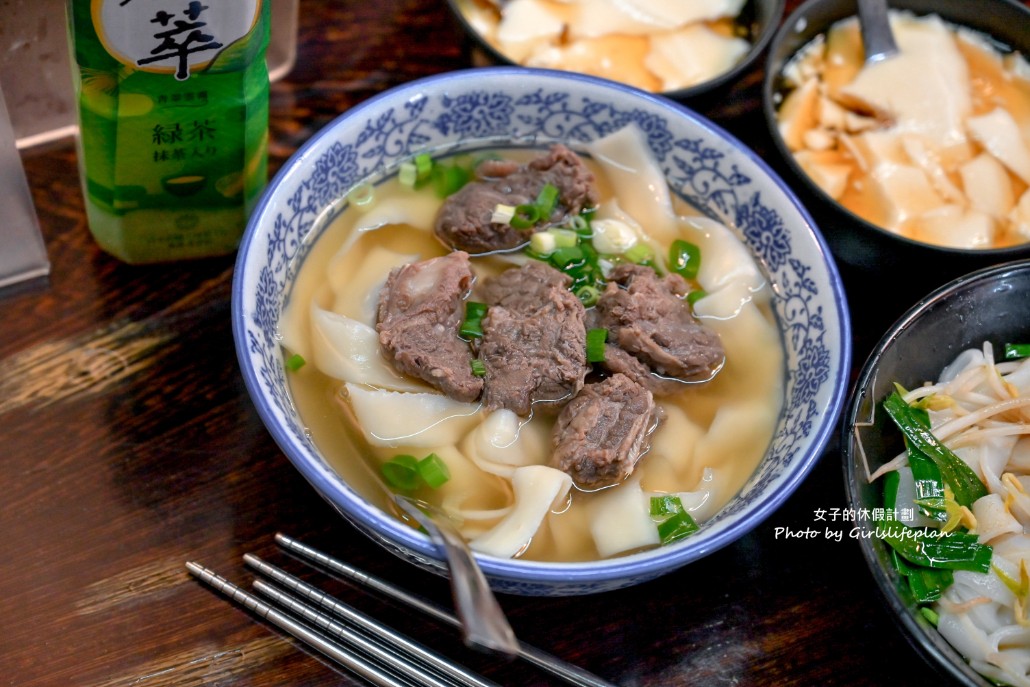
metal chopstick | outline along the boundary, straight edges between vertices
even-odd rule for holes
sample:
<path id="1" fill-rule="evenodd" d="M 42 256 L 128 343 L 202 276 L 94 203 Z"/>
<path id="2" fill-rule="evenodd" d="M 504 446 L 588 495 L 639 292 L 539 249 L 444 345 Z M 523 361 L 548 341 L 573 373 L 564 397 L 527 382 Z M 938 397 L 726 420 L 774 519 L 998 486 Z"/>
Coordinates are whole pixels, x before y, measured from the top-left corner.
<path id="1" fill-rule="evenodd" d="M 279 532 L 275 537 L 277 543 L 285 549 L 303 559 L 317 564 L 335 574 L 409 605 L 438 620 L 458 628 L 462 625 L 458 618 L 444 609 L 430 602 L 332 557 Z M 617 687 L 616 685 L 520 640 L 518 644 L 517 655 L 527 661 L 577 687 Z"/>
<path id="2" fill-rule="evenodd" d="M 412 683 L 406 680 L 401 681 L 360 656 L 328 640 L 252 595 L 208 569 L 194 562 L 187 562 L 186 567 L 191 574 L 237 603 L 272 623 L 289 634 L 313 647 L 325 655 L 378 687 L 411 687 Z"/>
<path id="3" fill-rule="evenodd" d="M 244 561 L 258 572 L 311 601 L 382 642 L 371 642 L 361 635 L 335 622 L 331 618 L 293 597 L 260 580 L 254 581 L 254 587 L 261 593 L 327 632 L 359 646 L 365 651 L 376 656 L 378 660 L 389 662 L 391 655 L 402 661 L 405 653 L 442 676 L 467 687 L 498 687 L 496 684 L 469 671 L 451 660 L 447 659 L 329 595 L 251 554 L 244 554 Z M 439 682 L 427 680 L 427 684 L 435 685 Z"/>

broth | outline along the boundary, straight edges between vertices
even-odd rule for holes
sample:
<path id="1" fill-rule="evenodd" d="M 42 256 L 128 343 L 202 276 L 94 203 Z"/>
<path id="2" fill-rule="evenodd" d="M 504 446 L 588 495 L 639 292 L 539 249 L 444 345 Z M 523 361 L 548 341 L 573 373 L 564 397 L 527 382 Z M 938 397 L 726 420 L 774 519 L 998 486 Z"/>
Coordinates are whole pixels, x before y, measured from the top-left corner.
<path id="1" fill-rule="evenodd" d="M 647 494 L 682 493 L 684 506 L 700 524 L 709 519 L 736 494 L 756 468 L 771 440 L 783 402 L 784 366 L 783 343 L 768 305 L 769 287 L 764 283 L 743 299 L 737 317 L 700 319 L 720 334 L 727 363 L 710 383 L 688 384 L 675 396 L 654 399 L 665 416 L 651 437 L 651 448 L 626 482 L 590 493 L 572 488 L 568 498 L 552 507 L 519 557 L 550 561 L 585 561 L 609 555 L 607 538 L 623 536 L 617 532 L 605 534 L 599 551 L 597 530 L 621 492 Z M 346 206 L 318 237 L 300 269 L 280 323 L 284 347 L 312 362 L 312 304 L 374 328 L 376 293 L 393 265 L 445 255 L 448 250 L 432 235 L 432 219 L 441 202 L 428 190 L 413 190 L 398 182 L 396 174 L 375 186 L 375 201 L 366 207 Z M 362 385 L 346 385 L 309 364 L 288 376 L 297 410 L 320 451 L 346 482 L 383 509 L 396 514 L 376 476 L 381 463 L 400 453 L 421 456 L 434 452 L 446 461 L 452 478 L 436 491 L 422 486 L 414 496 L 464 517 L 463 534 L 471 540 L 491 529 L 513 506 L 513 488 L 509 477 L 484 470 L 477 452 L 490 414 L 480 410 L 470 417 L 451 418 L 440 425 L 449 436 L 440 446 L 428 441 L 377 439 L 359 425 L 349 394 L 359 393 Z M 517 436 L 526 453 L 548 461 L 553 417 L 538 412 L 519 420 Z M 528 259 L 515 252 L 471 257 L 477 281 Z M 584 156 L 596 179 L 602 207 L 615 197 L 602 165 Z M 713 259 L 728 234 L 705 239 L 704 232 L 685 220 L 683 225 L 702 246 L 709 240 Z M 500 150 L 504 158 L 527 161 L 537 151 Z M 677 199 L 675 209 L 678 215 L 698 217 L 698 212 Z M 621 554 L 640 549 L 631 538 Z M 417 392 L 422 383 L 414 380 L 409 390 Z"/>

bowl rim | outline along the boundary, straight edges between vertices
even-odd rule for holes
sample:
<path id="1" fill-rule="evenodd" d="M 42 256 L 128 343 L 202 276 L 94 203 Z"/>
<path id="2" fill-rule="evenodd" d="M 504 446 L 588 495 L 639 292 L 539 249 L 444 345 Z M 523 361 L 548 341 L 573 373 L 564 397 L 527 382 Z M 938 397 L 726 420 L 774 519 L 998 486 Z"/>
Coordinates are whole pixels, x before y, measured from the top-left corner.
<path id="1" fill-rule="evenodd" d="M 778 126 L 775 85 L 783 66 L 798 52 L 784 57 L 782 64 L 775 64 L 777 49 L 787 41 L 795 26 L 803 21 L 807 24 L 807 13 L 815 6 L 837 3 L 838 0 L 805 0 L 789 14 L 772 36 L 766 58 L 762 86 L 762 112 L 773 144 L 780 157 L 808 193 L 830 212 L 838 212 L 863 230 L 870 231 L 879 237 L 897 241 L 903 245 L 937 253 L 944 257 L 974 256 L 978 258 L 1004 260 L 1015 259 L 1030 251 L 1030 242 L 1003 247 L 966 249 L 921 241 L 892 232 L 865 219 L 839 203 L 814 182 L 798 163 L 783 139 Z M 1013 0 L 991 0 L 1005 5 L 1025 15 L 1026 20 L 1030 22 L 1030 8 Z M 836 21 L 856 15 L 857 9 L 851 9 L 849 14 Z M 918 17 L 937 12 L 920 12 Z M 891 7 L 904 11 L 913 11 L 903 7 Z M 946 22 L 954 23 L 942 15 L 938 15 Z"/>
<path id="2" fill-rule="evenodd" d="M 444 558 L 429 538 L 406 526 L 365 499 L 317 461 L 295 459 L 296 443 L 275 417 L 258 376 L 248 361 L 243 279 L 263 215 L 272 202 L 271 192 L 306 164 L 312 150 L 345 120 L 359 120 L 363 113 L 390 99 L 403 103 L 426 88 L 453 82 L 483 83 L 493 75 L 519 78 L 547 76 L 553 80 L 582 82 L 589 87 L 645 101 L 671 115 L 688 119 L 693 126 L 728 144 L 753 163 L 785 197 L 798 213 L 827 273 L 827 283 L 833 295 L 826 295 L 837 307 L 840 347 L 834 357 L 836 376 L 824 382 L 832 397 L 820 414 L 821 425 L 807 437 L 807 454 L 794 456 L 778 488 L 755 499 L 747 508 L 747 515 L 729 524 L 701 544 L 663 547 L 644 552 L 597 561 L 555 562 L 502 558 L 476 553 L 475 557 L 488 577 L 544 585 L 592 584 L 627 578 L 645 579 L 665 573 L 710 554 L 747 534 L 772 514 L 792 494 L 823 455 L 843 410 L 852 358 L 851 322 L 846 295 L 838 268 L 817 225 L 791 188 L 753 151 L 726 130 L 679 102 L 618 82 L 580 73 L 515 66 L 471 68 L 441 73 L 406 82 L 366 99 L 325 124 L 297 149 L 275 174 L 252 211 L 237 255 L 231 296 L 233 337 L 245 385 L 264 425 L 282 452 L 324 499 L 368 536 L 367 521 L 388 532 L 390 538 L 441 566 Z M 375 532 L 375 540 L 385 544 L 383 536 Z"/>
<path id="3" fill-rule="evenodd" d="M 982 284 L 990 282 L 1014 273 L 1030 272 L 1030 257 L 993 265 L 975 270 L 939 286 L 920 299 L 895 321 L 876 344 L 863 364 L 847 404 L 840 430 L 842 469 L 848 506 L 856 508 L 861 505 L 860 496 L 856 491 L 861 477 L 856 471 L 856 461 L 852 447 L 852 429 L 857 422 L 861 404 L 867 389 L 871 389 L 883 354 L 901 334 L 914 325 L 926 311 L 954 296 Z M 975 687 L 992 687 L 989 683 L 962 660 L 958 653 L 941 635 L 931 628 L 924 627 L 900 595 L 890 574 L 881 564 L 872 538 L 859 538 L 863 557 L 880 592 L 881 599 L 906 630 L 903 634 L 919 655 L 937 669 L 946 671 L 949 676 Z M 961 666 L 948 653 L 949 649 L 963 662 Z"/>
<path id="4" fill-rule="evenodd" d="M 770 43 L 785 13 L 786 0 L 766 0 L 770 5 L 770 13 L 768 23 L 752 43 L 748 51 L 733 67 L 707 80 L 689 87 L 666 91 L 655 91 L 653 94 L 677 100 L 689 100 L 695 98 L 702 98 L 739 79 L 743 73 L 754 67 L 763 52 Z M 496 48 L 471 24 L 459 5 L 466 0 L 447 0 L 447 5 L 456 19 L 465 35 L 469 38 L 493 60 L 500 66 L 521 66 Z M 750 2 L 760 2 L 763 0 L 746 0 Z"/>

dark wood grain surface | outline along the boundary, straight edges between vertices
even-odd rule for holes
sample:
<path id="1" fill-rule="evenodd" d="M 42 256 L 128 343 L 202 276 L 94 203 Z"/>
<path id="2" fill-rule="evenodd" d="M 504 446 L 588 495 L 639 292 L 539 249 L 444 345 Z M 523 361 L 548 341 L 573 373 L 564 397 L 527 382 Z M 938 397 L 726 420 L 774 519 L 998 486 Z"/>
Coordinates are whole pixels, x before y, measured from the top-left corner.
<path id="1" fill-rule="evenodd" d="M 22 153 L 53 269 L 48 283 L 0 300 L 0 685 L 101 687 L 355 685 L 361 683 L 189 578 L 183 562 L 195 559 L 239 583 L 250 584 L 240 557 L 250 551 L 310 579 L 505 685 L 556 685 L 537 670 L 466 650 L 452 631 L 342 583 L 327 581 L 277 550 L 272 535 L 282 531 L 445 604 L 449 600 L 447 583 L 398 561 L 340 519 L 294 470 L 264 429 L 245 391 L 233 352 L 229 305 L 234 256 L 166 265 L 128 267 L 98 250 L 87 231 L 72 142 Z M 692 685 L 939 685 L 893 624 L 854 541 L 826 539 L 825 528 L 846 533 L 846 524 L 817 521 L 816 510 L 846 507 L 840 458 L 834 441 L 815 470 L 783 508 L 742 540 L 669 576 L 631 589 L 596 596 L 556 599 L 502 596 L 501 601 L 520 637 L 625 687 Z M 344 110 L 393 85 L 470 64 L 442 0 L 302 0 L 298 60 L 291 73 L 271 89 L 271 159 L 273 170 L 316 131 Z M 760 114 L 758 70 L 708 114 L 764 155 L 770 148 Z M 856 322 L 856 365 L 905 303 L 877 315 L 866 285 L 855 279 L 849 285 Z M 812 540 L 784 540 L 776 528 L 821 530 Z"/>

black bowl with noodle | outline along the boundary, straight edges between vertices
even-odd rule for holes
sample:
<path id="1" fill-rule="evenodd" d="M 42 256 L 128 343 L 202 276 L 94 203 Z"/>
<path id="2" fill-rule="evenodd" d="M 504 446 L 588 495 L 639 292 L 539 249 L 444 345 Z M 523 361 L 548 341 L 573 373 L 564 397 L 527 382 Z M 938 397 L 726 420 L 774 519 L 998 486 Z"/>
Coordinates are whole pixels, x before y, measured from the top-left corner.
<path id="1" fill-rule="evenodd" d="M 986 340 L 992 343 L 997 356 L 1004 344 L 1030 342 L 1030 259 L 979 270 L 953 281 L 925 297 L 894 324 L 877 345 L 863 367 L 843 418 L 841 441 L 844 471 L 849 509 L 875 509 L 883 504 L 883 479 L 870 483 L 868 476 L 904 449 L 900 432 L 880 405 L 897 383 L 910 390 L 939 377 L 941 371 L 963 350 L 981 348 Z M 874 535 L 873 522 L 862 520 L 854 522 L 854 538 L 858 539 L 864 556 L 892 614 L 897 618 L 902 632 L 924 660 L 963 684 L 988 687 L 992 684 L 976 672 L 921 613 L 906 581 L 891 564 L 889 547 Z"/>

